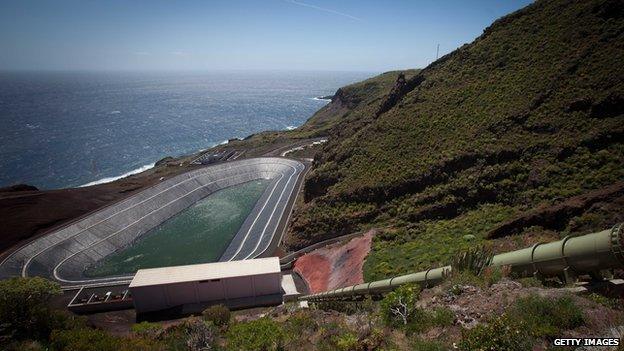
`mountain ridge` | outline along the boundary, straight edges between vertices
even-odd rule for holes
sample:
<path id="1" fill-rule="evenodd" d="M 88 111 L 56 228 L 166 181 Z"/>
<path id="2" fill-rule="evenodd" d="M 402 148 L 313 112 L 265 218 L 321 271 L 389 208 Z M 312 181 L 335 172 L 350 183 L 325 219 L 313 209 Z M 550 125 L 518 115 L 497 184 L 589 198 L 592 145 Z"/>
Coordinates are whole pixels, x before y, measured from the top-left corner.
<path id="1" fill-rule="evenodd" d="M 612 9 L 621 3 L 616 1 L 553 1 L 536 2 L 496 21 L 479 37 L 406 78 L 395 72 L 395 83 L 374 98 L 362 99 L 325 131 L 330 140 L 317 155 L 313 168 L 306 180 L 304 201 L 294 212 L 289 244 L 295 249 L 320 240 L 370 227 L 381 227 L 408 232 L 407 237 L 416 238 L 428 231 L 422 229 L 423 221 L 432 225 L 437 221 L 456 220 L 489 207 L 479 220 L 484 228 L 477 241 L 487 243 L 484 234 L 503 221 L 540 206 L 554 205 L 564 199 L 608 186 L 624 177 L 624 173 L 618 165 L 622 163 L 624 70 L 614 63 L 624 60 L 623 16 Z M 368 279 L 424 268 L 425 264 L 444 264 L 454 252 L 469 244 L 460 241 L 450 250 L 417 264 L 395 263 L 397 249 L 402 263 L 408 261 L 408 248 L 416 242 L 426 246 L 424 241 L 376 240 L 369 260 L 380 267 L 368 266 Z M 622 216 L 612 212 L 586 215 L 595 219 L 595 227 L 607 226 Z M 504 217 L 495 222 L 485 219 L 497 213 Z M 581 233 L 567 225 L 566 233 Z M 335 108 L 333 101 L 323 109 L 330 111 Z M 306 123 L 301 130 L 311 129 Z"/>

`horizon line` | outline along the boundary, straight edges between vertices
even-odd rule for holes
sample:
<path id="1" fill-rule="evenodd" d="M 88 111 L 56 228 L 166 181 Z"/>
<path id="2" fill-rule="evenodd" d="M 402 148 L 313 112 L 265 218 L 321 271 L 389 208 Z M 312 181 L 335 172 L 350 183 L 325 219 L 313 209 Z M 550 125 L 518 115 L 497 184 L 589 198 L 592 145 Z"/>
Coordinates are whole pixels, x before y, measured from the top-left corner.
<path id="1" fill-rule="evenodd" d="M 365 73 L 382 73 L 396 71 L 401 71 L 419 69 L 418 67 L 402 68 L 385 69 L 308 69 L 268 68 L 264 69 L 260 68 L 256 69 L 236 68 L 210 69 L 126 69 L 122 68 L 116 69 L 105 69 L 97 68 L 83 69 L 75 68 L 77 69 L 45 68 L 41 69 L 33 68 L 0 68 L 0 72 L 22 72 L 61 73 L 65 72 L 69 73 L 74 72 L 99 72 L 103 73 L 108 72 L 146 72 L 155 73 L 160 72 L 164 73 L 187 72 L 274 72 L 352 72 L 356 73 L 360 72 Z"/>

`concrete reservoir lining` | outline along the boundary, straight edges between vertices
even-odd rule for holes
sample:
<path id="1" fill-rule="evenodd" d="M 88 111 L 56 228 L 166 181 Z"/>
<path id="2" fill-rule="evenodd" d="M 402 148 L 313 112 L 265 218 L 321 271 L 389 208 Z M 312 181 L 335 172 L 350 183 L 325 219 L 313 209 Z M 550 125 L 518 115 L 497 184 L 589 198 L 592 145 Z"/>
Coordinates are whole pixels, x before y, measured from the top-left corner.
<path id="1" fill-rule="evenodd" d="M 132 276 L 89 279 L 83 275 L 84 269 L 116 251 L 128 246 L 137 238 L 201 199 L 216 191 L 257 179 L 268 179 L 272 181 L 223 254 L 221 261 L 239 260 L 258 257 L 268 249 L 274 239 L 278 225 L 288 206 L 290 197 L 294 194 L 297 181 L 305 166 L 298 161 L 281 158 L 254 158 L 219 164 L 191 171 L 166 180 L 120 202 L 104 208 L 88 216 L 28 243 L 12 253 L 0 263 L 0 279 L 15 276 L 42 276 L 67 285 L 130 280 Z"/>
<path id="2" fill-rule="evenodd" d="M 84 271 L 84 275 L 90 278 L 98 278 L 134 274 L 140 269 L 206 263 L 218 261 L 267 188 L 272 180 L 259 179 L 220 190 L 203 198 L 143 235 L 130 245 L 109 255 Z"/>

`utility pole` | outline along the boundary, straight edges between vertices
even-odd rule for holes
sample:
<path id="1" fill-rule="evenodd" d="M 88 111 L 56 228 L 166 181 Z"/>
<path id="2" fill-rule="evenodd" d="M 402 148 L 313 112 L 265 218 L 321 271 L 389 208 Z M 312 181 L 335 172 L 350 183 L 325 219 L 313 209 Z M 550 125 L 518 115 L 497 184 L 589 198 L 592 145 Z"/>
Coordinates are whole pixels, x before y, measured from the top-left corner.
<path id="1" fill-rule="evenodd" d="M 439 56 L 439 52 L 440 44 L 437 44 L 436 56 L 436 60 L 437 60 Z"/>

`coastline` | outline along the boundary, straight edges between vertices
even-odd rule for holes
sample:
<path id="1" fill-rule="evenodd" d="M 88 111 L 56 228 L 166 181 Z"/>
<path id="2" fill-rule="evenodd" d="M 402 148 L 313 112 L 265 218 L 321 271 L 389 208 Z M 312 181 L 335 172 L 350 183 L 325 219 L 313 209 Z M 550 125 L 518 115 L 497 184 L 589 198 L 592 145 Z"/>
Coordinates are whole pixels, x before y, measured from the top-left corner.
<path id="1" fill-rule="evenodd" d="M 107 177 L 78 186 L 79 188 L 108 183 L 133 175 L 141 173 L 155 167 L 156 162 L 150 164 L 142 166 L 138 168 L 122 174 L 118 176 Z"/>
<path id="2" fill-rule="evenodd" d="M 52 190 L 59 190 L 77 188 L 81 188 L 104 184 L 106 184 L 135 175 L 140 174 L 153 168 L 161 161 L 170 158 L 175 159 L 191 157 L 208 151 L 217 147 L 226 145 L 232 141 L 239 140 L 245 140 L 259 133 L 272 132 L 275 131 L 268 130 L 257 133 L 251 134 L 243 138 L 235 137 L 230 138 L 217 143 L 213 143 L 209 148 L 203 148 L 191 153 L 178 156 L 163 156 L 158 161 L 144 165 L 138 168 L 131 170 L 120 175 L 106 177 L 80 185 L 76 187 L 69 187 L 54 189 Z M 290 125 L 277 132 L 289 131 L 293 131 L 301 126 L 296 126 Z"/>
<path id="3" fill-rule="evenodd" d="M 143 190 L 183 173 L 195 170 L 205 166 L 200 162 L 194 162 L 200 157 L 207 155 L 221 156 L 211 162 L 233 159 L 239 160 L 257 157 L 282 157 L 286 152 L 288 157 L 300 160 L 309 165 L 319 151 L 319 147 L 308 147 L 320 144 L 320 140 L 326 140 L 331 133 L 330 128 L 335 122 L 332 117 L 348 112 L 346 106 L 349 96 L 338 98 L 339 92 L 350 89 L 357 89 L 357 85 L 350 85 L 349 88 L 341 87 L 332 97 L 336 98 L 323 104 L 299 126 L 284 124 L 280 126 L 281 130 L 272 130 L 256 132 L 242 138 L 236 137 L 214 143 L 207 149 L 198 148 L 193 152 L 177 156 L 167 156 L 155 162 L 153 168 L 149 163 L 139 172 L 133 171 L 89 182 L 94 185 L 69 188 L 42 190 L 24 185 L 0 189 L 0 217 L 6 233 L 0 239 L 0 257 L 32 240 L 72 223 L 102 208 L 119 202 Z M 394 85 L 394 74 L 386 73 L 379 89 Z M 280 231 L 286 230 L 287 224 L 284 220 L 280 225 Z M 304 180 L 297 186 L 302 189 Z"/>
<path id="4" fill-rule="evenodd" d="M 165 157 L 154 163 L 141 167 L 139 171 L 131 171 L 115 177 L 107 177 L 78 187 L 47 190 L 39 190 L 33 187 L 12 187 L 0 188 L 0 217 L 4 218 L 3 224 L 9 234 L 2 237 L 0 243 L 0 258 L 10 254 L 14 250 L 33 240 L 84 218 L 104 207 L 120 202 L 140 191 L 180 174 L 203 167 L 203 165 L 193 164 L 193 160 L 205 153 L 221 151 L 231 149 L 242 150 L 242 159 L 263 156 L 279 156 L 280 150 L 313 142 L 315 140 L 293 136 L 292 140 L 287 135 L 298 133 L 298 127 L 293 129 L 288 128 L 278 131 L 265 131 L 249 135 L 243 139 L 235 138 L 223 141 L 203 150 L 199 150 L 194 153 L 175 157 Z M 268 136 L 277 138 L 266 143 L 256 144 L 258 140 L 263 140 Z"/>

